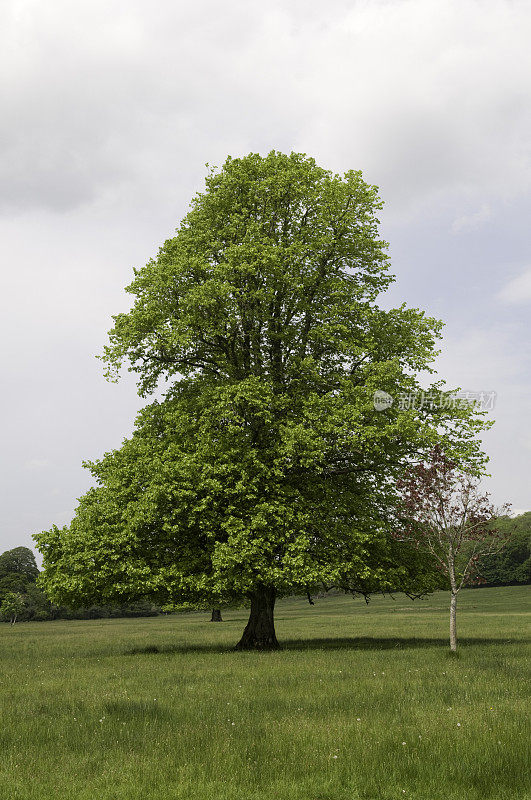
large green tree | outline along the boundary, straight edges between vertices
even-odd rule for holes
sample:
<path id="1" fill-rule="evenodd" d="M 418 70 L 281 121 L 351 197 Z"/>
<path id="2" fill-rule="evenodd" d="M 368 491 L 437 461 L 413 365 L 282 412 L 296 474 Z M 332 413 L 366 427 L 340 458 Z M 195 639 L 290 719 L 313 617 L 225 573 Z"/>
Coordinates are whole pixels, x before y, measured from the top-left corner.
<path id="1" fill-rule="evenodd" d="M 105 356 L 109 377 L 115 377 L 124 360 L 138 376 L 140 394 L 149 395 L 165 380 L 170 383 L 163 400 L 147 406 L 139 416 L 134 434 L 122 447 L 89 466 L 98 484 L 83 497 L 72 525 L 36 536 L 44 558 L 44 584 L 49 595 L 61 601 L 112 600 L 143 594 L 175 601 L 193 599 L 213 605 L 240 598 L 252 608 L 240 647 L 276 647 L 273 611 L 277 596 L 331 586 L 362 592 L 400 588 L 418 592 L 434 586 L 433 576 L 413 547 L 391 539 L 388 515 L 396 479 L 407 463 L 415 462 L 440 442 L 454 459 L 478 470 L 483 462 L 475 437 L 483 422 L 471 407 L 453 404 L 438 384 L 430 389 L 430 403 L 400 404 L 397 398 L 421 392 L 417 375 L 429 371 L 441 325 L 414 308 L 382 309 L 375 300 L 391 283 L 385 243 L 378 237 L 378 191 L 353 170 L 340 177 L 321 168 L 304 155 L 274 153 L 229 159 L 220 171 L 212 170 L 177 232 L 127 287 L 135 299 L 130 313 L 117 315 Z M 395 401 L 385 409 L 373 401 L 376 392 L 386 392 Z"/>
<path id="2" fill-rule="evenodd" d="M 17 547 L 0 554 L 0 600 L 8 593 L 25 593 L 28 587 L 34 584 L 39 573 L 33 552 L 29 548 L 23 547 Z"/>

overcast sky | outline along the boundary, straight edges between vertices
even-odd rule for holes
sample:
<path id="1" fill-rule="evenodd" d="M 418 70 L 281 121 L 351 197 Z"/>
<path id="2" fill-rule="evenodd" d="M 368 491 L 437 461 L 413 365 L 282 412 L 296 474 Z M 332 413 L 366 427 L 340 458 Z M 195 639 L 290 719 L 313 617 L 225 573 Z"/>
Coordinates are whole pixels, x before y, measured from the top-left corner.
<path id="1" fill-rule="evenodd" d="M 496 391 L 495 426 L 483 437 L 493 477 L 487 482 L 496 503 L 511 502 L 517 511 L 531 509 L 530 347 L 531 289 L 530 219 L 531 215 L 531 3 L 527 0 L 328 0 L 238 1 L 114 0 L 4 0 L 0 8 L 0 239 L 2 279 L 0 301 L 1 416 L 2 420 L 0 550 L 33 543 L 30 534 L 70 520 L 79 497 L 91 483 L 80 463 L 115 447 L 130 433 L 139 402 L 132 379 L 116 385 L 106 383 L 96 357 L 105 343 L 112 315 L 129 307 L 123 287 L 174 230 L 206 174 L 205 162 L 220 165 L 227 156 L 276 150 L 305 152 L 336 172 L 361 168 L 367 181 L 378 185 L 386 205 L 380 217 L 397 279 L 385 303 L 416 305 L 447 322 L 438 369 L 450 385 L 473 391 Z"/>

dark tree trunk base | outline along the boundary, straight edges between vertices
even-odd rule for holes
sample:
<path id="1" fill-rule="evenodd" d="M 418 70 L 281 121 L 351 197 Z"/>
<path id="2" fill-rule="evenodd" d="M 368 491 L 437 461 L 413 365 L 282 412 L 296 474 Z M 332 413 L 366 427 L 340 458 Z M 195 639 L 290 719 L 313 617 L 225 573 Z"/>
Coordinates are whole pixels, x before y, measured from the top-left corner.
<path id="1" fill-rule="evenodd" d="M 236 650 L 275 650 L 280 648 L 275 632 L 274 621 L 275 589 L 268 587 L 259 587 L 251 596 L 251 607 L 249 619 L 240 641 L 236 646 Z"/>
<path id="2" fill-rule="evenodd" d="M 214 622 L 223 622 L 222 618 L 221 611 L 220 609 L 212 609 L 211 620 L 209 621 Z"/>

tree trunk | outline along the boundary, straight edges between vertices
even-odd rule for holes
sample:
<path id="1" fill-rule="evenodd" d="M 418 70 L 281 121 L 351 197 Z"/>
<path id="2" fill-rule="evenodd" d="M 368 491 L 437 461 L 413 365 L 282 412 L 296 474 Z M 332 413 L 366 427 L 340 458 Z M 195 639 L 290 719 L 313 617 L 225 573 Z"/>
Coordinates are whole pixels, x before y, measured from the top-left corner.
<path id="1" fill-rule="evenodd" d="M 259 586 L 251 596 L 251 606 L 249 619 L 241 639 L 235 648 L 241 650 L 271 650 L 280 648 L 275 634 L 274 621 L 275 589 L 271 587 Z"/>
<path id="2" fill-rule="evenodd" d="M 222 622 L 222 618 L 221 611 L 220 609 L 212 609 L 211 620 L 209 621 L 214 622 Z"/>
<path id="3" fill-rule="evenodd" d="M 450 607 L 450 652 L 456 652 L 457 648 L 456 608 L 457 604 L 457 596 L 458 590 L 455 573 L 455 561 L 453 549 L 451 545 L 448 555 L 448 573 L 450 581 L 451 594 Z"/>
<path id="4" fill-rule="evenodd" d="M 450 649 L 453 653 L 457 650 L 457 636 L 456 617 L 457 597 L 457 593 L 453 589 L 451 593 L 450 610 Z"/>

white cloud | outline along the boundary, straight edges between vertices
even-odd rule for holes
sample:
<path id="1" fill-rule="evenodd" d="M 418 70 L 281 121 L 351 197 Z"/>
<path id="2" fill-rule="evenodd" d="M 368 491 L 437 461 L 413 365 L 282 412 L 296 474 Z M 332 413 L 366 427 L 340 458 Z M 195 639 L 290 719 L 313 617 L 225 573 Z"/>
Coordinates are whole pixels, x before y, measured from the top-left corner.
<path id="1" fill-rule="evenodd" d="M 451 229 L 454 234 L 458 234 L 464 231 L 473 231 L 479 229 L 488 221 L 492 218 L 492 210 L 488 204 L 483 204 L 478 211 L 466 215 L 466 214 L 456 218 L 452 224 Z"/>
<path id="2" fill-rule="evenodd" d="M 43 469 L 47 468 L 51 466 L 50 462 L 46 459 L 32 458 L 24 463 L 25 469 L 30 470 Z"/>
<path id="3" fill-rule="evenodd" d="M 485 453 L 491 458 L 487 469 L 493 477 L 485 481 L 486 486 L 492 493 L 496 503 L 510 502 L 523 509 L 531 500 L 529 485 L 529 450 L 531 443 L 529 435 L 529 400 L 531 393 L 529 377 L 531 364 L 528 342 L 529 334 L 525 325 L 515 322 L 493 322 L 490 326 L 456 329 L 448 332 L 444 339 L 442 352 L 436 363 L 439 376 L 447 381 L 449 388 L 460 387 L 465 390 L 476 391 L 496 391 L 496 400 L 494 409 L 488 413 L 487 419 L 494 420 L 494 426 L 482 435 Z"/>
<path id="4" fill-rule="evenodd" d="M 531 268 L 528 268 L 520 275 L 509 281 L 498 294 L 499 299 L 506 303 L 513 304 L 527 303 L 531 301 Z"/>
<path id="5" fill-rule="evenodd" d="M 527 341 L 526 330 L 520 323 L 493 322 L 490 327 L 479 327 L 467 328 L 464 324 L 459 331 L 456 326 L 444 336 L 440 355 L 436 363 L 439 374 L 452 385 L 460 386 L 463 390 L 478 391 L 496 391 L 498 398 L 502 399 L 507 386 L 511 390 L 519 388 L 526 379 L 526 370 L 531 362 Z"/>

